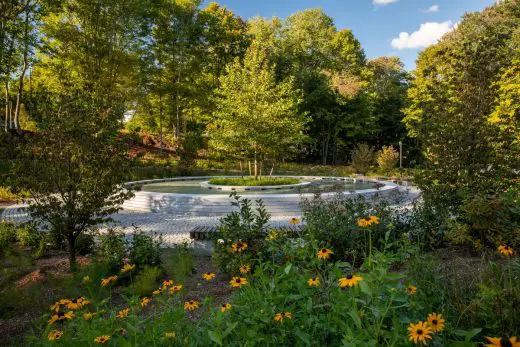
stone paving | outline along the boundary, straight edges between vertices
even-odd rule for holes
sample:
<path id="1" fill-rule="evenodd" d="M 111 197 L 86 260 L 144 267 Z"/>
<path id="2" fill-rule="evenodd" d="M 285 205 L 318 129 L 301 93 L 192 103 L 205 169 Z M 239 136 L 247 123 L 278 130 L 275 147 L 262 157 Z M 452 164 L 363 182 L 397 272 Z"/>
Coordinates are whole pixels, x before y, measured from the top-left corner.
<path id="1" fill-rule="evenodd" d="M 184 242 L 190 242 L 189 235 L 189 231 L 198 226 L 213 226 L 217 224 L 220 217 L 215 217 L 184 215 L 177 215 L 169 213 L 160 212 L 156 213 L 150 212 L 143 212 L 132 210 L 123 210 L 113 216 L 114 222 L 101 228 L 102 231 L 114 226 L 124 226 L 127 234 L 132 233 L 132 226 L 137 227 L 147 234 L 154 236 L 162 235 L 163 241 L 165 246 L 170 246 Z M 19 223 L 28 221 L 29 217 L 25 211 L 23 205 L 14 205 L 5 208 L 0 218 Z M 292 217 L 302 218 L 301 213 L 294 215 L 280 215 L 272 216 L 270 223 L 272 227 L 286 225 Z M 416 189 L 400 187 L 400 191 L 406 194 L 406 202 L 395 207 L 402 207 L 407 205 L 411 201 L 419 197 L 420 193 Z"/>

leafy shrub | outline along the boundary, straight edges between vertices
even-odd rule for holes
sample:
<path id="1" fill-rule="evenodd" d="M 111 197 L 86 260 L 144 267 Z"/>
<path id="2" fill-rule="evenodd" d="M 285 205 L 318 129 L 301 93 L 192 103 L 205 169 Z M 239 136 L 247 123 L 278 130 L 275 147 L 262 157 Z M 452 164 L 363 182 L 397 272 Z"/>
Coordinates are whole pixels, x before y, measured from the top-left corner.
<path id="1" fill-rule="evenodd" d="M 201 135 L 199 133 L 192 131 L 188 131 L 181 140 L 181 144 L 178 149 L 178 153 L 180 158 L 180 162 L 179 164 L 183 172 L 187 172 L 194 166 L 197 155 L 198 149 L 201 147 L 202 143 Z"/>
<path id="2" fill-rule="evenodd" d="M 88 233 L 81 233 L 76 240 L 76 250 L 77 254 L 81 255 L 85 255 L 93 253 L 95 248 L 95 240 L 94 236 Z"/>
<path id="3" fill-rule="evenodd" d="M 16 241 L 16 227 L 12 224 L 4 221 L 0 221 L 0 254 L 2 254 L 6 251 L 10 244 Z"/>
<path id="4" fill-rule="evenodd" d="M 160 248 L 161 242 L 162 244 L 162 240 L 160 237 L 159 241 L 155 241 L 152 237 L 145 235 L 139 230 L 136 228 L 133 233 L 132 241 L 131 241 L 129 254 L 130 260 L 133 264 L 140 265 L 157 265 L 161 263 Z"/>
<path id="5" fill-rule="evenodd" d="M 11 202 L 11 201 L 15 201 L 19 198 L 9 190 L 9 188 L 0 186 L 0 201 Z"/>
<path id="6" fill-rule="evenodd" d="M 358 144 L 356 148 L 351 152 L 351 165 L 357 172 L 362 174 L 366 174 L 374 163 L 375 157 L 375 151 L 373 147 L 366 144 Z"/>
<path id="7" fill-rule="evenodd" d="M 319 198 L 302 201 L 302 207 L 306 224 L 305 231 L 312 240 L 316 240 L 333 248 L 337 259 L 348 260 L 359 264 L 369 252 L 371 246 L 382 251 L 399 237 L 395 229 L 391 224 L 391 215 L 390 210 L 384 200 L 372 206 L 362 197 L 347 199 L 338 196 L 333 199 L 326 200 Z M 357 221 L 370 215 L 379 217 L 380 223 L 369 228 L 360 227 Z"/>
<path id="8" fill-rule="evenodd" d="M 169 278 L 175 278 L 178 282 L 183 283 L 188 275 L 193 273 L 195 263 L 194 258 L 193 249 L 189 248 L 187 244 L 181 244 L 170 250 L 164 251 L 163 250 L 163 254 L 166 253 L 163 257 L 163 267 L 164 271 Z"/>
<path id="9" fill-rule="evenodd" d="M 501 244 L 507 244 L 515 248 L 520 247 L 520 196 L 517 189 L 511 189 L 502 193 L 487 194 L 483 193 L 469 196 L 464 199 L 460 207 L 460 214 L 458 219 L 453 221 L 453 227 L 449 236 L 454 243 L 459 244 L 465 244 L 480 250 L 487 246 L 495 247 Z"/>
<path id="10" fill-rule="evenodd" d="M 216 265 L 223 271 L 229 273 L 235 273 L 242 263 L 248 259 L 237 257 L 232 251 L 232 246 L 238 242 L 244 243 L 255 252 L 250 253 L 250 257 L 254 258 L 264 249 L 263 242 L 266 232 L 266 227 L 270 217 L 265 208 L 262 200 L 255 201 L 257 206 L 255 210 L 251 201 L 247 199 L 243 199 L 234 192 L 230 195 L 234 200 L 231 205 L 238 207 L 238 210 L 220 219 L 218 227 L 218 240 L 215 240 L 213 257 Z"/>
<path id="11" fill-rule="evenodd" d="M 388 146 L 383 146 L 382 150 L 379 152 L 377 158 L 377 162 L 380 168 L 386 172 L 391 171 L 396 165 L 398 161 L 399 157 L 399 153 L 391 146 L 387 147 Z"/>
<path id="12" fill-rule="evenodd" d="M 113 268 L 119 268 L 123 264 L 124 260 L 127 256 L 127 241 L 124 234 L 120 231 L 116 229 L 109 229 L 106 233 L 100 236 L 100 246 L 98 250 L 100 254 L 109 265 Z"/>
<path id="13" fill-rule="evenodd" d="M 40 244 L 41 241 L 45 239 L 47 235 L 44 231 L 40 231 L 35 224 L 25 223 L 27 224 L 22 225 L 17 228 L 16 237 L 18 241 L 22 246 L 26 247 L 37 248 Z"/>
<path id="14" fill-rule="evenodd" d="M 162 274 L 162 270 L 156 266 L 145 266 L 142 271 L 138 273 L 133 282 L 129 288 L 129 292 L 135 295 L 140 296 L 148 296 L 153 290 L 157 288 L 157 283 L 160 278 Z"/>

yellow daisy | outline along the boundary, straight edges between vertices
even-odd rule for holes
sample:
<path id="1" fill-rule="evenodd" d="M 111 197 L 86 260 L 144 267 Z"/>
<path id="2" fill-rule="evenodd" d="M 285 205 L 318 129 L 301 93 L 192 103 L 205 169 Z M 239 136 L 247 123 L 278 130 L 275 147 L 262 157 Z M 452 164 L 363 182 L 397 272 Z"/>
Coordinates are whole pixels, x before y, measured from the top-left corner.
<path id="1" fill-rule="evenodd" d="M 178 284 L 180 285 L 176 285 L 172 286 L 169 290 L 169 293 L 173 294 L 174 293 L 178 292 L 182 290 L 183 286 L 182 284 Z"/>
<path id="2" fill-rule="evenodd" d="M 143 308 L 147 306 L 151 300 L 148 298 L 147 297 L 143 297 L 140 302 L 141 307 Z"/>
<path id="3" fill-rule="evenodd" d="M 442 317 L 442 314 L 432 313 L 428 315 L 428 319 L 427 322 L 429 327 L 431 327 L 432 331 L 435 333 L 441 332 L 444 329 L 445 321 Z"/>
<path id="4" fill-rule="evenodd" d="M 409 340 L 415 342 L 413 343 L 417 344 L 420 342 L 424 344 L 425 345 L 427 345 L 427 341 L 428 339 L 432 339 L 432 329 L 425 323 L 421 321 L 416 324 L 410 323 L 409 328 L 408 326 L 409 335 L 408 333 L 409 339 Z"/>
<path id="5" fill-rule="evenodd" d="M 411 295 L 415 295 L 417 291 L 417 287 L 412 285 L 410 285 L 406 288 L 407 294 L 411 296 Z"/>
<path id="6" fill-rule="evenodd" d="M 58 321 L 69 320 L 73 319 L 74 318 L 74 314 L 72 311 L 64 312 L 59 311 L 59 312 L 56 313 L 52 315 L 48 322 L 49 325 L 54 323 Z"/>
<path id="7" fill-rule="evenodd" d="M 289 222 L 289 224 L 294 225 L 296 225 L 300 223 L 300 219 L 296 218 L 293 217 Z"/>
<path id="8" fill-rule="evenodd" d="M 274 320 L 279 322 L 283 322 L 284 319 L 292 319 L 293 317 L 291 312 L 279 312 L 274 316 Z"/>
<path id="9" fill-rule="evenodd" d="M 63 332 L 57 329 L 49 332 L 48 336 L 48 340 L 51 341 L 59 340 L 62 337 L 63 333 Z"/>
<path id="10" fill-rule="evenodd" d="M 162 291 L 159 289 L 155 290 L 152 292 L 152 295 L 157 295 L 161 294 Z"/>
<path id="11" fill-rule="evenodd" d="M 338 280 L 339 284 L 339 285 L 341 288 L 348 287 L 352 287 L 357 285 L 363 278 L 359 276 L 351 275 L 353 274 L 349 274 L 345 277 L 343 277 Z"/>
<path id="12" fill-rule="evenodd" d="M 224 303 L 226 304 L 222 304 L 220 308 L 221 312 L 225 312 L 230 310 L 232 307 L 233 306 L 229 303 Z"/>
<path id="13" fill-rule="evenodd" d="M 116 282 L 118 277 L 116 276 L 111 276 L 105 279 L 102 279 L 101 282 L 102 286 L 106 287 L 112 283 Z"/>
<path id="14" fill-rule="evenodd" d="M 510 256 L 513 255 L 514 252 L 512 248 L 507 245 L 502 245 L 498 247 L 499 252 L 506 256 Z"/>
<path id="15" fill-rule="evenodd" d="M 174 284 L 173 280 L 167 280 L 163 281 L 163 285 L 162 283 L 163 288 L 167 288 L 173 285 Z"/>
<path id="16" fill-rule="evenodd" d="M 102 336 L 96 337 L 94 341 L 96 343 L 105 344 L 109 342 L 111 338 L 112 337 L 108 335 L 104 335 Z"/>
<path id="17" fill-rule="evenodd" d="M 174 339 L 176 337 L 176 333 L 174 332 L 166 332 L 164 336 L 165 339 Z"/>
<path id="18" fill-rule="evenodd" d="M 184 309 L 188 311 L 192 311 L 198 308 L 199 308 L 199 302 L 194 300 L 190 300 L 190 301 L 185 302 L 184 307 Z"/>
<path id="19" fill-rule="evenodd" d="M 239 241 L 235 243 L 233 243 L 231 248 L 233 253 L 238 253 L 242 252 L 248 248 L 248 247 L 247 243 Z"/>
<path id="20" fill-rule="evenodd" d="M 320 281 L 318 277 L 314 277 L 316 278 L 309 278 L 307 282 L 310 287 L 318 287 L 320 285 Z"/>
<path id="21" fill-rule="evenodd" d="M 125 309 L 120 311 L 116 313 L 116 317 L 122 319 L 127 317 L 129 313 L 129 309 L 127 308 Z"/>
<path id="22" fill-rule="evenodd" d="M 274 241 L 278 239 L 279 237 L 279 233 L 273 230 L 272 230 L 268 232 L 267 239 L 270 241 Z"/>
<path id="23" fill-rule="evenodd" d="M 320 259 L 326 260 L 331 256 L 329 255 L 334 254 L 332 250 L 325 248 L 321 248 L 317 253 L 317 257 Z"/>
<path id="24" fill-rule="evenodd" d="M 85 321 L 89 321 L 92 320 L 95 315 L 95 313 L 88 312 L 83 314 L 83 317 Z"/>
<path id="25" fill-rule="evenodd" d="M 249 273 L 250 271 L 250 265 L 248 264 L 243 264 L 242 266 L 241 264 L 239 271 L 240 269 L 240 273 L 245 274 Z"/>
<path id="26" fill-rule="evenodd" d="M 517 337 L 513 336 L 515 337 L 511 337 L 509 340 L 506 338 L 498 338 L 486 337 L 486 339 L 491 343 L 489 344 L 485 344 L 486 347 L 520 347 L 520 342 L 517 342 Z"/>
<path id="27" fill-rule="evenodd" d="M 215 273 L 207 272 L 202 275 L 202 278 L 207 281 L 211 281 L 212 279 L 216 277 Z"/>
<path id="28" fill-rule="evenodd" d="M 121 272 L 124 273 L 129 272 L 135 269 L 135 264 L 133 265 L 129 264 L 125 264 L 121 269 Z"/>
<path id="29" fill-rule="evenodd" d="M 247 285 L 248 283 L 247 279 L 246 278 L 238 277 L 233 277 L 230 283 L 233 288 L 239 288 L 244 285 Z"/>

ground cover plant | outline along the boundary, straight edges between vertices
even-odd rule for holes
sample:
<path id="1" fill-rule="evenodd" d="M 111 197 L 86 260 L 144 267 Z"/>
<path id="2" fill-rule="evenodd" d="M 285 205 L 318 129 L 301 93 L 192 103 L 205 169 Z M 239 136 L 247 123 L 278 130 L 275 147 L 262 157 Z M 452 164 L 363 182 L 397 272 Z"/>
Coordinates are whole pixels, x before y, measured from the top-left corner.
<path id="1" fill-rule="evenodd" d="M 300 180 L 296 178 L 284 177 L 264 177 L 256 179 L 252 177 L 239 177 L 235 178 L 214 178 L 209 181 L 210 184 L 218 185 L 239 186 L 259 186 L 282 185 L 287 185 L 300 183 Z"/>

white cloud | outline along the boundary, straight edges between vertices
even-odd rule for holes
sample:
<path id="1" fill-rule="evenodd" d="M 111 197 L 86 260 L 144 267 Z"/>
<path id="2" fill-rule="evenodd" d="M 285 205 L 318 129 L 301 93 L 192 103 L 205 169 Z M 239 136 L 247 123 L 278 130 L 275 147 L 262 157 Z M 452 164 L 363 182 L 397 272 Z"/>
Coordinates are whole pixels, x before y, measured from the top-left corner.
<path id="1" fill-rule="evenodd" d="M 434 13 L 439 12 L 440 8 L 440 6 L 438 5 L 433 5 L 431 6 L 427 9 L 424 11 L 427 13 Z"/>
<path id="2" fill-rule="evenodd" d="M 376 5 L 387 5 L 389 4 L 398 2 L 400 0 L 373 0 L 373 4 Z"/>
<path id="3" fill-rule="evenodd" d="M 429 46 L 438 42 L 442 36 L 451 31 L 455 28 L 451 20 L 444 22 L 429 22 L 421 24 L 419 30 L 410 34 L 406 32 L 401 32 L 398 38 L 392 39 L 391 44 L 393 48 L 400 50 L 406 49 L 421 48 Z"/>

